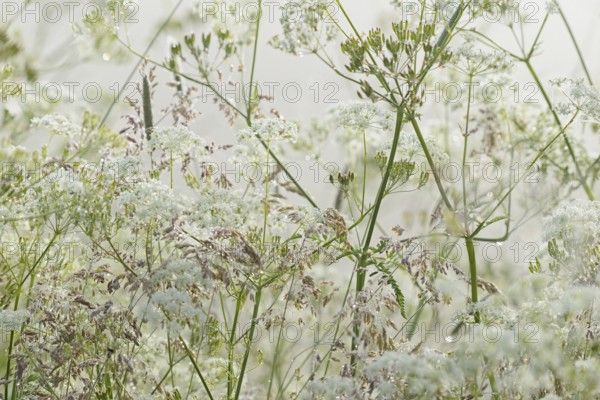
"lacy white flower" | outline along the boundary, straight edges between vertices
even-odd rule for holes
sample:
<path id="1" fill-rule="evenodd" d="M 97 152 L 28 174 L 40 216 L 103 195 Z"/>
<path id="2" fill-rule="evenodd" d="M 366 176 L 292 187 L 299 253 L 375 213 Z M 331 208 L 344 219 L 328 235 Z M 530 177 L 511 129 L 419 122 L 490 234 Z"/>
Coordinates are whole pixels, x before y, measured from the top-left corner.
<path id="1" fill-rule="evenodd" d="M 153 180 L 145 182 L 140 182 L 136 184 L 130 189 L 120 194 L 116 203 L 125 209 L 125 213 L 131 217 L 130 222 L 133 225 L 146 225 L 157 222 L 169 223 L 176 219 L 185 208 L 184 201 L 181 197 L 177 198 L 169 187 L 157 180 Z"/>
<path id="2" fill-rule="evenodd" d="M 261 180 L 268 174 L 273 173 L 273 168 L 268 166 L 266 162 L 266 157 L 267 151 L 260 141 L 261 139 L 269 148 L 269 149 L 277 154 L 281 154 L 284 144 L 289 143 L 295 143 L 298 136 L 298 126 L 294 123 L 278 118 L 269 118 L 255 120 L 251 127 L 240 130 L 237 135 L 238 144 L 235 149 L 235 155 L 229 160 L 239 168 L 241 168 L 240 175 L 252 181 Z M 253 175 L 257 178 L 255 179 L 245 175 Z"/>
<path id="3" fill-rule="evenodd" d="M 318 51 L 335 37 L 337 30 L 335 23 L 330 18 L 327 11 L 331 8 L 326 0 L 292 0 L 285 3 L 282 7 L 283 11 L 280 20 L 283 31 L 283 33 L 272 38 L 270 43 L 273 47 L 292 54 L 301 56 L 307 53 L 313 53 Z"/>
<path id="4" fill-rule="evenodd" d="M 596 88 L 587 84 L 581 79 L 576 80 L 564 78 L 560 78 L 550 82 L 560 88 L 569 100 L 569 104 L 561 103 L 557 104 L 556 111 L 562 114 L 571 114 L 577 110 L 581 111 L 584 115 L 596 122 L 600 123 L 600 91 Z"/>
<path id="5" fill-rule="evenodd" d="M 206 144 L 204 140 L 186 127 L 182 126 L 177 127 L 156 127 L 152 133 L 149 144 L 151 148 L 164 151 L 168 157 L 172 155 L 177 158 L 182 158 L 189 154 L 199 155 L 198 153 L 202 152 Z"/>
<path id="6" fill-rule="evenodd" d="M 257 223 L 254 220 L 255 211 L 260 205 L 260 198 L 250 193 L 245 194 L 241 191 L 226 189 L 219 187 L 211 187 L 199 193 L 197 199 L 192 200 L 189 207 L 190 213 L 187 220 L 194 228 L 196 233 L 210 233 L 210 230 L 217 227 L 222 228 L 247 229 Z"/>
<path id="7" fill-rule="evenodd" d="M 160 285 L 167 282 L 174 287 L 183 290 L 193 287 L 197 288 L 210 285 L 206 281 L 202 267 L 199 263 L 191 260 L 183 259 L 177 260 L 168 260 L 159 267 L 152 271 L 150 278 L 153 284 Z"/>
<path id="8" fill-rule="evenodd" d="M 562 239 L 567 247 L 577 246 L 581 244 L 600 239 L 600 201 L 579 200 L 564 202 L 551 213 L 551 215 L 544 219 L 544 240 L 558 239 Z"/>
<path id="9" fill-rule="evenodd" d="M 100 165 L 101 177 L 116 181 L 122 181 L 126 183 L 134 183 L 140 181 L 143 175 L 143 161 L 139 154 L 131 154 L 133 155 L 119 156 L 112 156 L 104 158 L 100 161 Z"/>
<path id="10" fill-rule="evenodd" d="M 56 135 L 65 136 L 71 138 L 78 136 L 82 133 L 82 127 L 72 123 L 68 118 L 63 115 L 57 114 L 51 114 L 40 118 L 33 118 L 31 121 L 31 125 L 35 127 L 42 127 L 47 129 L 51 134 Z"/>
<path id="11" fill-rule="evenodd" d="M 383 110 L 375 104 L 371 102 L 364 102 L 356 101 L 338 105 L 331 110 L 335 124 L 342 127 L 353 128 L 357 130 L 365 130 L 369 128 L 376 128 L 385 131 L 391 131 L 394 126 L 394 116 L 391 112 Z"/>
<path id="12" fill-rule="evenodd" d="M 334 106 L 330 110 L 326 125 L 327 129 L 336 133 L 336 140 L 346 152 L 349 160 L 357 161 L 362 159 L 365 150 L 364 147 L 366 142 L 367 149 L 366 150 L 367 154 L 373 154 L 382 147 L 393 132 L 395 121 L 395 117 L 391 112 L 384 110 L 374 103 L 361 101 L 352 101 Z"/>
<path id="13" fill-rule="evenodd" d="M 461 371 L 449 358 L 442 354 L 431 351 L 427 351 L 422 354 L 411 354 L 400 352 L 387 352 L 377 359 L 369 363 L 364 369 L 364 376 L 377 387 L 380 383 L 385 384 L 379 389 L 386 392 L 381 394 L 381 398 L 390 399 L 397 393 L 402 393 L 409 398 L 433 398 L 440 394 L 452 395 L 452 389 L 461 386 L 463 378 Z"/>
<path id="14" fill-rule="evenodd" d="M 402 131 L 399 140 L 397 153 L 400 160 L 415 161 L 415 157 L 419 156 L 425 159 L 425 155 L 417 136 L 414 132 L 408 132 Z M 425 137 L 424 140 L 427 146 L 429 152 L 436 166 L 443 165 L 449 161 L 449 156 L 439 147 L 434 139 L 430 137 Z M 387 154 L 391 146 L 391 139 L 380 149 Z"/>
<path id="15" fill-rule="evenodd" d="M 180 334 L 187 321 L 200 321 L 202 317 L 202 311 L 188 293 L 175 288 L 166 288 L 165 290 L 156 292 L 151 296 L 149 304 L 144 311 L 146 319 L 152 324 L 161 323 L 165 323 L 170 333 L 176 336 Z"/>
<path id="16" fill-rule="evenodd" d="M 264 119 L 259 119 L 253 122 L 251 127 L 238 132 L 238 138 L 241 142 L 250 141 L 256 143 L 258 138 L 261 138 L 264 142 L 283 141 L 295 142 L 298 132 L 298 128 L 296 124 L 280 118 L 266 118 Z"/>
<path id="17" fill-rule="evenodd" d="M 511 68 L 513 64 L 505 53 L 498 51 L 488 52 L 475 47 L 473 39 L 467 36 L 465 42 L 459 47 L 453 51 L 454 61 L 455 66 L 466 74 L 474 76 L 484 74 L 490 72 L 496 72 L 506 70 Z"/>

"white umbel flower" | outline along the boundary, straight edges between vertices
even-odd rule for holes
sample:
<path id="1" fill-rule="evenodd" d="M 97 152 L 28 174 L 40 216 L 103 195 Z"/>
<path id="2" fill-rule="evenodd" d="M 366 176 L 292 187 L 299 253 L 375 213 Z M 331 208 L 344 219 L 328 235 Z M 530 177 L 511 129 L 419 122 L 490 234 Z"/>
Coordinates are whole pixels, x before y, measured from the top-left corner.
<path id="1" fill-rule="evenodd" d="M 31 121 L 31 125 L 35 127 L 41 127 L 47 129 L 52 134 L 72 138 L 80 135 L 82 131 L 81 127 L 71 122 L 68 118 L 63 115 L 57 114 L 52 114 L 39 118 L 33 118 Z"/>
<path id="2" fill-rule="evenodd" d="M 551 213 L 551 215 L 544 220 L 544 240 L 558 239 L 562 239 L 567 247 L 576 246 L 584 242 L 595 241 L 600 239 L 600 201 L 579 200 L 564 202 Z"/>
<path id="3" fill-rule="evenodd" d="M 161 150 L 168 156 L 172 156 L 176 158 L 183 158 L 189 154 L 193 154 L 197 155 L 203 152 L 207 142 L 196 134 L 183 125 L 176 127 L 157 127 L 152 133 L 149 143 L 151 147 L 156 150 Z"/>
<path id="4" fill-rule="evenodd" d="M 288 53 L 301 56 L 305 54 L 314 53 L 321 49 L 323 46 L 335 38 L 337 30 L 335 22 L 331 20 L 328 14 L 328 6 L 330 9 L 330 4 L 324 0 L 295 0 L 293 1 L 288 1 L 282 5 L 283 12 L 280 21 L 283 31 L 283 33 L 272 38 L 270 44 L 274 47 Z"/>
<path id="5" fill-rule="evenodd" d="M 117 200 L 117 204 L 124 208 L 126 213 L 130 216 L 129 222 L 134 226 L 147 225 L 153 223 L 169 223 L 177 218 L 185 208 L 182 199 L 176 198 L 170 187 L 157 180 L 153 180 L 145 182 L 139 182 L 130 189 L 120 194 Z"/>

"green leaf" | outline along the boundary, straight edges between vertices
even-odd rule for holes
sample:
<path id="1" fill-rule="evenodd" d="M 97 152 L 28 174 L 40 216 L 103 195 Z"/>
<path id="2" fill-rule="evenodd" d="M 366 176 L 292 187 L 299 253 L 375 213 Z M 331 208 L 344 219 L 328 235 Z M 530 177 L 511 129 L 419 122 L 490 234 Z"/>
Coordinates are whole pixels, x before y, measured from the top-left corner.
<path id="1" fill-rule="evenodd" d="M 541 272 L 542 271 L 541 264 L 538 258 L 536 256 L 535 263 L 531 262 L 529 264 L 529 270 L 532 274 Z"/>

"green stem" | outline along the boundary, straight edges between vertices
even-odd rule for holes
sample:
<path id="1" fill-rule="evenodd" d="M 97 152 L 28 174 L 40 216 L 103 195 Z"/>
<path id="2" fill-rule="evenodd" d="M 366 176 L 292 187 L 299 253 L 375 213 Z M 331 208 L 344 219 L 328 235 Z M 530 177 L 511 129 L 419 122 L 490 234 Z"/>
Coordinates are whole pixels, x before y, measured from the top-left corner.
<path id="1" fill-rule="evenodd" d="M 258 42 L 259 34 L 260 24 L 262 17 L 262 0 L 258 0 L 258 12 L 255 32 L 255 36 L 252 61 L 250 77 L 249 93 L 248 94 L 249 97 L 247 101 L 247 110 L 246 114 L 247 118 L 247 123 L 250 127 L 251 124 L 252 108 L 253 97 L 254 93 L 253 88 L 254 80 L 255 68 L 257 57 Z"/>
<path id="2" fill-rule="evenodd" d="M 438 189 L 445 205 L 449 211 L 454 212 L 454 209 L 446 193 L 442 183 L 436 167 L 432 157 L 425 142 L 424 137 L 421 131 L 419 124 L 414 116 L 410 116 L 410 121 L 416 134 L 420 144 L 423 150 L 428 163 L 434 177 L 435 182 Z"/>
<path id="3" fill-rule="evenodd" d="M 475 252 L 474 244 L 472 236 L 465 236 L 465 242 L 468 254 L 469 266 L 470 273 L 471 297 L 472 303 L 476 305 L 478 301 L 478 291 L 477 280 L 478 282 L 477 273 L 477 268 Z M 475 322 L 478 323 L 480 322 L 480 317 L 478 312 L 475 312 Z"/>
<path id="4" fill-rule="evenodd" d="M 204 389 L 205 389 L 210 400 L 214 400 L 214 399 L 206 381 L 201 371 L 198 366 L 194 356 L 193 354 L 181 336 L 179 336 L 179 339 L 182 344 L 187 355 L 191 362 L 203 385 Z"/>
<path id="5" fill-rule="evenodd" d="M 580 48 L 576 39 L 569 23 L 562 9 L 557 0 L 556 6 L 563 21 L 566 27 L 572 42 L 576 50 L 577 54 L 589 84 L 593 86 L 593 81 L 585 61 L 583 57 L 583 54 Z"/>
<path id="6" fill-rule="evenodd" d="M 288 295 L 284 306 L 282 319 L 282 323 L 279 330 L 276 344 L 273 355 L 273 359 L 271 369 L 267 394 L 267 399 L 271 399 L 271 393 L 272 389 L 273 381 L 275 377 L 275 371 L 276 357 L 278 356 L 283 332 L 283 328 L 285 321 L 286 316 L 288 309 L 288 305 L 291 298 L 291 293 L 294 285 L 295 279 L 295 274 L 293 274 Z"/>
<path id="7" fill-rule="evenodd" d="M 563 138 L 567 147 L 570 156 L 573 161 L 580 183 L 590 201 L 596 199 L 591 189 L 588 185 L 580 167 L 569 139 L 563 131 Z M 529 59 L 523 60 L 532 76 L 539 88 L 556 123 L 559 128 L 562 128 L 562 123 L 559 118 L 545 89 L 539 77 L 533 67 Z"/>
<path id="8" fill-rule="evenodd" d="M 462 180 L 463 202 L 464 226 L 465 232 L 468 232 L 468 216 L 469 214 L 467 204 L 467 200 L 466 181 L 465 177 L 467 157 L 468 147 L 469 127 L 469 123 L 471 107 L 472 93 L 473 75 L 469 73 L 468 92 L 468 100 L 466 118 L 465 127 L 465 131 L 463 135 L 464 139 L 463 153 L 462 162 Z"/>
<path id="9" fill-rule="evenodd" d="M 366 264 L 369 248 L 375 228 L 380 207 L 387 190 L 387 186 L 396 155 L 401 129 L 403 123 L 404 113 L 403 107 L 399 107 L 397 110 L 395 127 L 393 140 L 388 159 L 387 166 L 376 197 L 372 214 L 370 218 L 364 243 L 361 255 L 357 262 L 356 296 L 358 296 L 364 288 L 366 277 Z M 354 328 L 354 333 L 352 341 L 352 351 L 355 352 L 358 348 L 358 337 L 361 329 L 357 323 Z M 355 367 L 356 358 L 354 352 L 351 357 L 351 365 Z"/>
<path id="10" fill-rule="evenodd" d="M 234 378 L 233 367 L 235 348 L 235 335 L 236 329 L 238 322 L 238 318 L 240 313 L 242 300 L 243 295 L 241 293 L 236 300 L 236 307 L 233 321 L 233 325 L 230 327 L 230 336 L 228 346 L 229 346 L 228 357 L 228 376 L 227 380 L 228 384 L 227 387 L 228 391 L 227 394 L 227 398 L 230 399 L 233 391 L 234 383 Z"/>
<path id="11" fill-rule="evenodd" d="M 236 390 L 235 399 L 238 400 L 241 392 L 243 381 L 244 376 L 247 365 L 252 344 L 252 341 L 254 337 L 254 333 L 257 323 L 258 316 L 262 291 L 262 286 L 259 285 L 257 288 L 251 324 L 247 339 L 246 351 L 245 352 L 241 367 Z"/>

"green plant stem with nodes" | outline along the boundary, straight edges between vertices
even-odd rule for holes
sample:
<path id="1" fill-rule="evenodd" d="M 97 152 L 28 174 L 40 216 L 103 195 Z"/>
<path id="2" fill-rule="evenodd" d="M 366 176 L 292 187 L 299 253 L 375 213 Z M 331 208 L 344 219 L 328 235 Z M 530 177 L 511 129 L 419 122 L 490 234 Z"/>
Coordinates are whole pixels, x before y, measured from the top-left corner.
<path id="1" fill-rule="evenodd" d="M 357 272 L 356 283 L 356 296 L 360 295 L 364 288 L 366 281 L 366 272 L 368 253 L 381 204 L 387 192 L 387 184 L 393 167 L 400 134 L 404 119 L 406 103 L 404 101 L 396 107 L 396 122 L 392 144 L 388 158 L 388 162 L 374 202 L 373 210 L 369 220 L 361 255 L 357 260 L 355 268 Z M 449 42 L 451 35 L 462 15 L 465 6 L 462 2 L 456 8 L 450 21 L 437 41 L 437 51 L 429 64 L 425 66 L 420 73 L 415 85 L 404 98 L 409 100 L 413 90 L 419 86 Z M 437 184 L 447 207 L 453 211 L 452 206 L 443 189 L 432 158 L 425 143 L 423 136 L 417 133 L 420 142 L 434 175 Z M 357 323 L 353 330 L 351 364 L 354 373 L 356 373 L 356 353 L 358 349 L 358 341 L 360 334 L 360 324 Z M 338 5 L 359 39 L 360 35 L 341 4 L 339 0 L 336 0 Z M 389 88 L 384 78 L 378 74 L 379 79 L 385 87 Z M 411 122 L 416 123 L 414 115 L 409 115 Z"/>
<path id="2" fill-rule="evenodd" d="M 368 257 L 368 252 L 376 224 L 376 222 L 380 207 L 387 190 L 387 185 L 393 165 L 396 153 L 404 117 L 403 107 L 399 107 L 396 113 L 396 121 L 393 140 L 389 155 L 388 163 L 381 182 L 379 188 L 365 238 L 361 255 L 358 259 L 357 266 L 356 291 L 357 295 L 361 293 L 364 287 L 366 278 L 366 264 Z M 358 338 L 360 334 L 360 325 L 356 324 L 354 328 L 352 351 L 353 351 L 351 365 L 355 367 L 355 353 L 358 349 Z"/>
<path id="3" fill-rule="evenodd" d="M 448 197 L 444 188 L 436 166 L 428 148 L 418 122 L 415 117 L 411 115 L 409 118 L 412 126 L 418 139 L 424 153 L 427 161 L 432 173 L 435 182 L 439 192 L 446 207 L 450 212 L 454 212 L 454 208 L 451 203 Z"/>
<path id="4" fill-rule="evenodd" d="M 474 305 L 476 305 L 478 301 L 478 286 L 477 267 L 473 237 L 467 234 L 465 237 L 465 244 L 467 249 L 468 255 L 470 276 L 471 296 L 471 300 Z M 474 316 L 476 324 L 480 322 L 480 317 L 478 312 L 475 312 Z"/>

